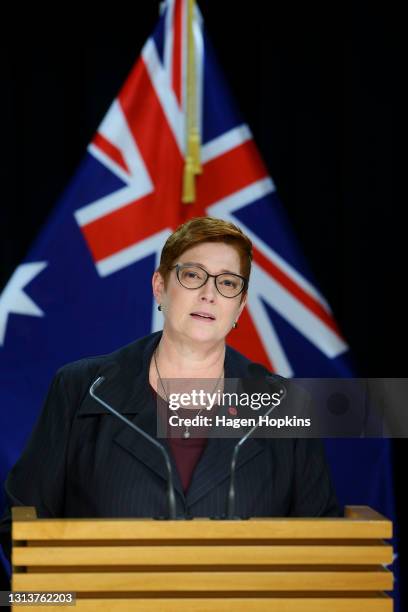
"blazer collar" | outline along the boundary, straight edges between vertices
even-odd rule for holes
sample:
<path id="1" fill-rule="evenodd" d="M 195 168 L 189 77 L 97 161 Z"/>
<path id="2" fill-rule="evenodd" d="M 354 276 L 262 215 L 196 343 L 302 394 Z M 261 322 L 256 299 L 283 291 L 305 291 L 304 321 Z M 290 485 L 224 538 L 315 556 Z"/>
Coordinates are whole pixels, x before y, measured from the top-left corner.
<path id="1" fill-rule="evenodd" d="M 151 358 L 163 334 L 159 331 L 147 337 L 132 343 L 101 359 L 98 367 L 89 381 L 89 387 L 100 375 L 106 379 L 97 389 L 97 395 L 107 403 L 123 414 L 139 414 L 151 405 L 152 395 L 150 391 L 148 376 Z M 252 362 L 227 345 L 225 359 L 225 378 L 236 378 L 248 376 L 248 365 Z M 88 392 L 84 398 L 77 413 L 79 416 L 88 415 L 106 414 L 106 409 L 93 399 Z"/>
<path id="2" fill-rule="evenodd" d="M 151 357 L 161 337 L 161 332 L 157 332 L 144 339 L 135 342 L 102 359 L 100 364 L 89 383 L 89 387 L 100 376 L 106 378 L 95 393 L 102 399 L 122 414 L 138 414 L 144 411 L 150 405 L 151 395 L 149 386 L 148 375 Z M 107 410 L 87 393 L 78 411 L 78 416 L 91 415 L 101 415 L 106 414 Z"/>

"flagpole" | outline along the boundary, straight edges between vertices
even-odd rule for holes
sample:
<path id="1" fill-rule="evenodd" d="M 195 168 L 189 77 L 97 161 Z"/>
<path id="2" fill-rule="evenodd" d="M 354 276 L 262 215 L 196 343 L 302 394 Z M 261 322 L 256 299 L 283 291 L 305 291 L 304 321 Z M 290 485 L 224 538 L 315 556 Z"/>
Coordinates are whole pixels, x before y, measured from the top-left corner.
<path id="1" fill-rule="evenodd" d="M 183 177 L 183 186 L 182 199 L 183 203 L 192 203 L 196 200 L 195 175 L 202 173 L 201 160 L 201 147 L 200 136 L 197 118 L 197 94 L 194 32 L 195 0 L 187 0 L 187 62 L 186 115 L 185 119 L 186 129 L 186 153 Z"/>

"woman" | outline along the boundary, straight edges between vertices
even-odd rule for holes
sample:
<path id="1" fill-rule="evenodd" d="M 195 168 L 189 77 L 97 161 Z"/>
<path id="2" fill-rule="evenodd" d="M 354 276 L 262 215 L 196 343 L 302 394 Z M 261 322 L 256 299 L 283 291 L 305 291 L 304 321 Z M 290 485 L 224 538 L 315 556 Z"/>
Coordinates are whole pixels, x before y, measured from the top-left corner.
<path id="1" fill-rule="evenodd" d="M 166 470 L 162 455 L 154 444 L 111 415 L 89 392 L 91 384 L 101 375 L 105 380 L 98 390 L 98 396 L 151 436 L 156 436 L 156 408 L 155 393 L 165 396 L 163 379 L 182 378 L 246 378 L 251 361 L 225 344 L 226 336 L 237 324 L 246 302 L 252 255 L 251 241 L 233 224 L 214 218 L 194 218 L 181 226 L 169 237 L 162 251 L 160 265 L 152 280 L 154 296 L 164 316 L 163 332 L 151 334 L 106 356 L 84 359 L 61 368 L 53 381 L 42 413 L 24 453 L 10 473 L 6 482 L 7 504 L 36 506 L 39 517 L 114 517 L 167 516 Z M 250 439 L 241 448 L 236 473 L 236 514 L 241 517 L 256 516 L 338 516 L 339 512 L 321 442 L 313 439 Z M 194 439 L 187 436 L 180 439 L 163 441 L 170 452 L 175 481 L 177 514 L 181 516 L 225 516 L 232 453 L 236 439 Z M 9 530 L 9 515 L 3 519 L 3 531 Z"/>

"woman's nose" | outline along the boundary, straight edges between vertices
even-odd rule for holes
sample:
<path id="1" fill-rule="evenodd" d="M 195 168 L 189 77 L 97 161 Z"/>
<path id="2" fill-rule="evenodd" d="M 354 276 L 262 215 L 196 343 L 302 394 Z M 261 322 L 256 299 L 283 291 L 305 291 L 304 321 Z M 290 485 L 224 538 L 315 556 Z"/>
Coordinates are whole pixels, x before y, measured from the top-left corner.
<path id="1" fill-rule="evenodd" d="M 214 302 L 215 300 L 217 291 L 215 285 L 215 279 L 211 278 L 209 278 L 205 284 L 201 289 L 201 293 L 200 298 L 203 301 L 207 301 Z"/>

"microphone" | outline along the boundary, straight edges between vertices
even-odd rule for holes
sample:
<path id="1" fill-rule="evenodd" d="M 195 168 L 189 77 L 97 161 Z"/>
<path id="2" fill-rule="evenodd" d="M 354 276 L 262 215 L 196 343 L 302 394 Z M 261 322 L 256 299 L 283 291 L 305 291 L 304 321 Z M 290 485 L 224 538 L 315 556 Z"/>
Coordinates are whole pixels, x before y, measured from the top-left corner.
<path id="1" fill-rule="evenodd" d="M 131 421 L 125 417 L 120 413 L 95 394 L 95 390 L 104 382 L 105 378 L 104 376 L 99 376 L 92 384 L 89 390 L 89 395 L 107 409 L 112 414 L 121 420 L 135 431 L 141 435 L 159 449 L 164 458 L 168 476 L 167 479 L 167 492 L 169 515 L 169 519 L 174 520 L 176 519 L 176 507 L 175 492 L 173 480 L 173 473 L 169 455 L 164 446 L 146 432 L 137 426 Z"/>
<path id="2" fill-rule="evenodd" d="M 233 450 L 230 471 L 230 484 L 227 502 L 227 520 L 236 520 L 241 518 L 234 515 L 235 509 L 235 474 L 238 455 L 242 446 L 246 441 L 256 430 L 259 426 L 259 420 L 236 444 Z M 277 380 L 273 380 L 270 372 L 261 364 L 253 363 L 247 368 L 253 377 L 259 377 L 266 378 L 267 384 L 271 379 L 275 384 Z M 279 405 L 286 395 L 288 390 L 279 382 L 279 388 L 277 393 L 279 393 L 280 399 Z M 272 405 L 263 416 L 268 417 L 276 407 L 276 405 Z"/>

